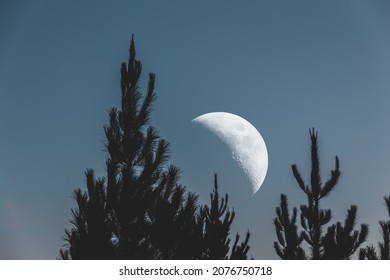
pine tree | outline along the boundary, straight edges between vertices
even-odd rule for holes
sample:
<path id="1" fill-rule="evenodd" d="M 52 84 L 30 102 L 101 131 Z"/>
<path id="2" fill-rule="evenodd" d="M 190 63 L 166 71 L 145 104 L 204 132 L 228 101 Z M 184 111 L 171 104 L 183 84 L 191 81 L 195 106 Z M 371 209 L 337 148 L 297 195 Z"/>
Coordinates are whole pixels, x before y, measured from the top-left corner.
<path id="1" fill-rule="evenodd" d="M 143 259 L 166 258 L 185 258 L 196 254 L 190 249 L 199 250 L 183 244 L 192 238 L 196 231 L 198 218 L 197 197 L 192 193 L 186 193 L 185 188 L 179 184 L 179 170 L 173 166 L 166 168 L 165 164 L 169 157 L 169 146 L 166 140 L 160 138 L 155 129 L 149 125 L 151 106 L 155 98 L 155 75 L 150 72 L 146 94 L 143 99 L 139 86 L 142 69 L 141 63 L 136 57 L 134 38 L 131 38 L 128 62 L 121 65 L 121 111 L 113 107 L 109 113 L 109 124 L 104 127 L 108 157 L 106 161 L 107 173 L 105 178 L 96 179 L 92 170 L 86 171 L 87 183 L 87 191 L 76 190 L 74 194 L 77 205 L 72 211 L 72 228 L 65 231 L 65 248 L 60 251 L 60 258 L 69 259 Z"/>
<path id="2" fill-rule="evenodd" d="M 229 236 L 230 232 L 230 227 L 233 221 L 235 215 L 235 211 L 231 212 L 227 210 L 228 196 L 226 193 L 225 198 L 219 198 L 217 176 L 215 173 L 214 178 L 214 189 L 212 194 L 210 194 L 211 206 L 205 206 L 205 233 L 206 231 L 205 238 L 206 246 L 205 259 L 225 259 L 229 251 L 229 245 L 230 241 Z"/>
<path id="3" fill-rule="evenodd" d="M 368 232 L 368 225 L 362 224 L 360 230 L 353 230 L 356 220 L 357 206 L 352 206 L 349 210 L 343 227 L 340 222 L 328 227 L 326 234 L 323 233 L 323 227 L 329 223 L 332 217 L 330 209 L 321 210 L 320 202 L 329 195 L 338 183 L 341 173 L 339 169 L 339 160 L 337 155 L 335 159 L 335 169 L 331 171 L 331 176 L 325 184 L 322 183 L 320 172 L 320 165 L 318 153 L 318 135 L 314 128 L 310 130 L 311 148 L 311 172 L 310 185 L 305 183 L 296 165 L 292 165 L 292 172 L 300 188 L 307 195 L 307 204 L 300 207 L 300 216 L 302 230 L 299 237 L 296 231 L 296 210 L 293 210 L 293 215 L 291 220 L 288 215 L 287 198 L 285 199 L 282 194 L 281 206 L 277 208 L 277 216 L 275 223 L 279 244 L 275 242 L 274 246 L 277 253 L 281 258 L 299 258 L 305 255 L 312 259 L 349 259 L 367 238 Z M 306 253 L 302 255 L 300 244 L 301 238 L 307 243 L 310 249 L 310 254 Z"/>
<path id="4" fill-rule="evenodd" d="M 365 248 L 360 249 L 359 255 L 359 259 L 364 260 L 364 259 L 371 260 L 390 260 L 390 220 L 384 221 L 379 221 L 381 236 L 382 234 L 383 241 L 379 242 L 378 243 L 378 248 L 379 253 L 378 255 L 377 251 L 373 245 L 368 246 Z M 386 206 L 389 217 L 390 218 L 390 195 L 386 197 L 384 197 L 385 205 Z"/>
<path id="5" fill-rule="evenodd" d="M 234 209 L 231 213 L 228 208 L 228 196 L 226 193 L 224 198 L 219 198 L 217 174 L 214 174 L 214 186 L 213 193 L 210 194 L 210 206 L 205 206 L 203 210 L 205 214 L 204 218 L 204 248 L 203 259 L 221 260 L 226 259 L 247 259 L 247 254 L 249 250 L 248 240 L 250 236 L 249 232 L 247 232 L 245 241 L 238 245 L 239 239 L 239 235 L 237 234 L 229 257 L 230 245 L 230 228 L 235 216 Z"/>
<path id="6" fill-rule="evenodd" d="M 336 155 L 335 168 L 331 173 L 331 177 L 324 186 L 322 186 L 320 173 L 318 152 L 317 135 L 313 128 L 310 132 L 311 142 L 311 159 L 312 165 L 311 178 L 311 182 L 310 186 L 306 185 L 301 176 L 295 164 L 292 167 L 293 174 L 297 181 L 300 188 L 307 194 L 308 204 L 301 206 L 301 224 L 304 230 L 302 234 L 304 239 L 311 247 L 312 252 L 311 253 L 312 259 L 320 259 L 322 247 L 321 241 L 322 233 L 322 226 L 328 223 L 331 218 L 331 210 L 320 210 L 320 200 L 329 195 L 336 185 L 341 174 L 339 170 L 339 161 Z"/>
<path id="7" fill-rule="evenodd" d="M 105 145 L 108 155 L 106 162 L 106 177 L 96 178 L 93 170 L 88 169 L 86 173 L 87 190 L 76 189 L 73 194 L 77 204 L 72 211 L 71 228 L 66 230 L 64 238 L 66 243 L 60 251 L 59 259 L 229 259 L 246 259 L 249 248 L 249 231 L 244 241 L 239 244 L 239 234 L 230 250 L 229 230 L 235 214 L 227 209 L 228 196 L 219 200 L 216 174 L 214 191 L 211 195 L 211 206 L 199 206 L 197 195 L 188 191 L 179 183 L 180 171 L 176 166 L 165 166 L 169 156 L 169 143 L 161 138 L 153 127 L 149 125 L 151 106 L 155 98 L 154 88 L 155 75 L 150 72 L 146 94 L 142 97 L 139 84 L 142 70 L 141 62 L 137 60 L 133 36 L 130 45 L 128 62 L 121 65 L 121 109 L 112 108 L 109 113 L 109 124 L 104 127 L 106 139 Z"/>

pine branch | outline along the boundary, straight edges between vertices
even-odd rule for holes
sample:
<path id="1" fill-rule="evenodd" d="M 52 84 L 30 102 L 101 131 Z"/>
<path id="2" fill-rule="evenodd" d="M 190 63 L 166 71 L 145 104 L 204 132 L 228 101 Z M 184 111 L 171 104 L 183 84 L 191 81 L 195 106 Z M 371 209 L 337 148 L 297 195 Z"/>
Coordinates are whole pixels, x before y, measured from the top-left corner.
<path id="1" fill-rule="evenodd" d="M 349 259 L 361 245 L 363 243 L 366 241 L 368 234 L 368 226 L 364 224 L 361 225 L 360 231 L 357 230 L 353 231 L 356 221 L 357 206 L 352 205 L 347 212 L 347 216 L 344 223 L 344 226 L 339 222 L 334 225 L 330 226 L 326 234 L 323 238 L 324 250 L 323 259 Z"/>
<path id="2" fill-rule="evenodd" d="M 321 191 L 320 197 L 323 198 L 323 197 L 327 197 L 334 188 L 338 182 L 339 179 L 341 175 L 341 173 L 339 170 L 339 160 L 337 156 L 336 155 L 335 164 L 335 170 L 332 170 L 331 173 L 331 177 L 325 184 Z"/>
<path id="3" fill-rule="evenodd" d="M 390 217 L 390 196 L 386 196 L 388 197 L 384 197 L 386 209 L 387 209 L 388 216 Z"/>
<path id="4" fill-rule="evenodd" d="M 276 208 L 276 212 L 277 216 L 274 221 L 278 242 L 274 242 L 274 248 L 277 254 L 283 259 L 300 259 L 304 257 L 304 252 L 300 245 L 304 237 L 298 236 L 296 223 L 297 209 L 293 207 L 293 212 L 290 218 L 288 206 L 287 198 L 285 194 L 281 194 L 280 202 L 280 206 Z"/>
<path id="5" fill-rule="evenodd" d="M 292 166 L 292 171 L 294 176 L 297 181 L 300 188 L 307 194 L 309 192 L 308 187 L 306 187 L 304 182 L 298 170 L 296 165 L 294 163 Z"/>
<path id="6" fill-rule="evenodd" d="M 144 124 L 148 123 L 150 118 L 150 114 L 152 109 L 151 105 L 152 103 L 156 98 L 154 91 L 155 78 L 155 74 L 150 72 L 149 76 L 149 80 L 148 85 L 147 94 L 139 111 L 138 115 L 137 120 L 139 127 Z"/>
<path id="7" fill-rule="evenodd" d="M 389 260 L 390 258 L 390 221 L 384 222 L 385 221 L 380 221 L 380 224 L 383 241 L 378 243 L 380 254 L 382 260 Z"/>
<path id="8" fill-rule="evenodd" d="M 236 235 L 235 241 L 233 246 L 232 249 L 231 255 L 229 259 L 232 260 L 246 260 L 247 258 L 247 254 L 250 248 L 250 247 L 248 244 L 250 236 L 250 235 L 249 231 L 247 231 L 245 240 L 239 245 L 238 246 L 239 237 L 240 237 L 238 233 Z"/>
<path id="9" fill-rule="evenodd" d="M 311 141 L 311 164 L 312 162 L 311 168 L 312 166 L 311 175 L 311 191 L 314 197 L 314 198 L 318 198 L 321 190 L 321 185 L 320 166 L 318 152 L 317 136 L 318 136 L 317 132 L 316 132 L 313 127 L 309 132 L 310 133 Z"/>

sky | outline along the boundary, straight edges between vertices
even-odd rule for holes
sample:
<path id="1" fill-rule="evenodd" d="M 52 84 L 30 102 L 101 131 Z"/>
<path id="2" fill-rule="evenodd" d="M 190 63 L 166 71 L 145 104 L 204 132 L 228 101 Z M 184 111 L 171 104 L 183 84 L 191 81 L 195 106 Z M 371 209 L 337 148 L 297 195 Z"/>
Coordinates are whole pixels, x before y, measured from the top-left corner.
<path id="1" fill-rule="evenodd" d="M 142 89 L 147 87 L 147 72 L 156 73 L 156 99 L 150 122 L 170 144 L 171 163 L 181 168 L 181 182 L 190 191 L 197 192 L 200 203 L 208 203 L 213 186 L 213 173 L 218 173 L 220 193 L 229 193 L 229 208 L 236 212 L 231 234 L 251 232 L 250 253 L 255 259 L 278 259 L 272 245 L 276 238 L 273 222 L 281 193 L 287 194 L 291 208 L 307 202 L 290 171 L 295 162 L 307 182 L 310 172 L 310 147 L 309 128 L 314 127 L 318 132 L 322 179 L 326 180 L 334 167 L 335 155 L 340 159 L 341 180 L 331 195 L 323 201 L 323 207 L 332 209 L 333 217 L 331 222 L 344 221 L 347 209 L 353 204 L 358 206 L 358 224 L 370 224 L 369 245 L 380 240 L 379 221 L 387 218 L 382 196 L 390 195 L 390 133 L 389 126 L 390 78 L 390 3 L 384 0 L 364 1 L 129 1 L 39 1 L 0 1 L 0 259 L 55 259 L 63 243 L 64 229 L 70 227 L 71 210 L 75 205 L 72 195 L 74 188 L 86 189 L 84 174 L 87 168 L 93 168 L 98 176 L 105 175 L 104 126 L 108 120 L 108 110 L 120 103 L 120 63 L 127 60 L 130 37 L 134 33 L 138 60 L 143 62 Z M 267 144 L 269 160 L 267 176 L 259 191 L 252 197 L 250 181 L 232 158 L 228 147 L 209 131 L 191 122 L 196 116 L 213 111 L 231 112 L 245 118 L 257 128 Z"/>

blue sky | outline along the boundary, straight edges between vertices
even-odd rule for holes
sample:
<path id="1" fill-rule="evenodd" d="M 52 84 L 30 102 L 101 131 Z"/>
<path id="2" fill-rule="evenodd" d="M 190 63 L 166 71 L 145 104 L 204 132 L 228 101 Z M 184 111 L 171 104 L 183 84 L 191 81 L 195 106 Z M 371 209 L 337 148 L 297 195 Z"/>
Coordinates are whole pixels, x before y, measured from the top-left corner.
<path id="1" fill-rule="evenodd" d="M 277 259 L 272 246 L 275 239 L 273 220 L 280 193 L 287 193 L 291 206 L 298 206 L 306 201 L 291 173 L 291 164 L 296 163 L 306 179 L 310 171 L 309 146 L 309 127 L 318 129 L 323 179 L 327 179 L 334 164 L 334 156 L 339 155 L 342 177 L 339 185 L 322 206 L 333 208 L 333 222 L 344 219 L 347 210 L 352 203 L 358 205 L 358 223 L 368 223 L 371 229 L 368 243 L 375 243 L 379 237 L 378 220 L 387 218 L 381 197 L 390 194 L 390 132 L 389 128 L 390 54 L 390 5 L 388 1 L 222 1 L 110 1 L 1 1 L 0 9 L 0 259 L 55 259 L 62 244 L 63 229 L 69 227 L 70 210 L 75 204 L 71 196 L 76 187 L 84 188 L 84 171 L 91 167 L 103 177 L 105 160 L 103 126 L 107 121 L 107 110 L 120 102 L 119 76 L 120 62 L 127 60 L 130 35 L 135 34 L 137 55 L 143 64 L 143 87 L 146 88 L 147 72 L 156 72 L 156 96 L 151 122 L 163 137 L 171 143 L 171 162 L 182 169 L 182 182 L 191 191 L 199 193 L 201 203 L 208 202 L 213 183 L 213 172 L 219 173 L 220 192 L 228 192 L 230 205 L 237 213 L 232 233 L 251 231 L 250 252 L 255 258 Z M 231 157 L 228 149 L 214 134 L 190 122 L 193 118 L 211 111 L 226 111 L 240 115 L 252 123 L 261 133 L 267 145 L 269 157 L 269 169 L 264 184 L 254 197 L 250 196 L 250 182 Z"/>

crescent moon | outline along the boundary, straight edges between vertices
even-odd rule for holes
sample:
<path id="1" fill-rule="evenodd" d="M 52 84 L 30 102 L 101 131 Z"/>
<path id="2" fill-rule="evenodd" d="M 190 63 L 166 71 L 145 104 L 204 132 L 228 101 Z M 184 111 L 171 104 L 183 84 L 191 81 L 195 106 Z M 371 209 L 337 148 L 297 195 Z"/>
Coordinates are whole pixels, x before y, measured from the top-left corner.
<path id="1" fill-rule="evenodd" d="M 259 132 L 250 122 L 239 116 L 231 113 L 223 112 L 214 112 L 200 115 L 191 121 L 200 124 L 215 134 L 228 146 L 232 153 L 233 158 L 243 170 L 251 182 L 252 188 L 252 196 L 256 193 L 263 183 L 265 179 L 268 167 L 268 155 L 266 146 L 262 136 Z"/>

